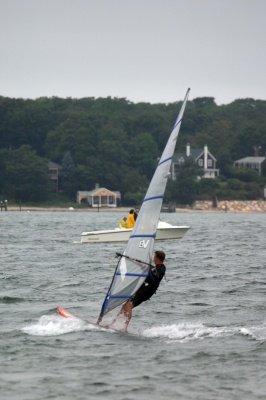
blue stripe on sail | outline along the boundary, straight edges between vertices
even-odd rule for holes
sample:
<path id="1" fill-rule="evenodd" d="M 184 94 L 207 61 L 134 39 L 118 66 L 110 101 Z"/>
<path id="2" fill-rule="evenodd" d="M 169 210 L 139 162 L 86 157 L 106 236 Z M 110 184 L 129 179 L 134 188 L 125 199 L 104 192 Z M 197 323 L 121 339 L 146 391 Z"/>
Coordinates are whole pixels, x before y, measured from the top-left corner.
<path id="1" fill-rule="evenodd" d="M 144 199 L 143 202 L 144 202 L 157 199 L 163 199 L 163 196 L 162 195 L 159 195 L 150 197 Z"/>
<path id="2" fill-rule="evenodd" d="M 117 272 L 116 275 L 123 275 L 128 276 L 143 277 L 147 277 L 148 275 L 149 274 L 144 274 L 132 273 L 128 273 L 122 274 L 124 273 Z"/>
<path id="3" fill-rule="evenodd" d="M 172 157 L 168 157 L 167 159 L 160 161 L 158 165 L 160 165 L 170 160 L 172 160 L 173 157 L 171 156 Z"/>
<path id="4" fill-rule="evenodd" d="M 174 128 L 180 123 L 182 122 L 182 117 L 180 120 L 175 123 Z"/>
<path id="5" fill-rule="evenodd" d="M 138 234 L 134 235 L 131 235 L 130 238 L 137 238 L 148 237 L 155 238 L 156 235 L 154 234 Z"/>
<path id="6" fill-rule="evenodd" d="M 128 295 L 119 296 L 115 295 L 110 295 L 109 298 L 126 299 L 130 298 L 132 295 L 128 296 Z"/>

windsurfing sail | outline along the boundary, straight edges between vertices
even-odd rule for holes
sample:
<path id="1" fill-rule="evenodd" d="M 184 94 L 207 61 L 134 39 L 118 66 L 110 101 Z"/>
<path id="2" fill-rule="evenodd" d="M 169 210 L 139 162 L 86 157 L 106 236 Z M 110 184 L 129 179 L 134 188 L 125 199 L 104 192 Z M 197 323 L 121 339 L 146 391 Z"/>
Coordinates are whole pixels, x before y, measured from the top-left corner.
<path id="1" fill-rule="evenodd" d="M 155 237 L 156 239 L 156 231 L 159 220 L 163 199 L 168 178 L 170 174 L 170 169 L 178 135 L 186 105 L 190 89 L 188 89 L 181 108 L 168 141 L 156 169 L 140 209 L 139 214 L 123 255 L 119 255 L 119 259 L 116 268 L 111 284 L 104 301 L 102 307 L 97 323 L 100 323 L 102 319 L 106 314 L 126 301 L 137 291 L 147 277 L 152 259 Z"/>

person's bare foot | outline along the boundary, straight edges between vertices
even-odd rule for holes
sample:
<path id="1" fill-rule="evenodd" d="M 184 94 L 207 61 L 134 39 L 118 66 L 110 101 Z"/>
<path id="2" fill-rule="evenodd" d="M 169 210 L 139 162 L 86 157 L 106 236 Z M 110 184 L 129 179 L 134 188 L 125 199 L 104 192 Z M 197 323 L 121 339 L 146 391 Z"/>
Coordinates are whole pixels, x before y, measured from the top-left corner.
<path id="1" fill-rule="evenodd" d="M 103 328 L 107 328 L 106 329 L 110 327 L 111 324 L 103 323 L 99 323 L 98 326 Z"/>

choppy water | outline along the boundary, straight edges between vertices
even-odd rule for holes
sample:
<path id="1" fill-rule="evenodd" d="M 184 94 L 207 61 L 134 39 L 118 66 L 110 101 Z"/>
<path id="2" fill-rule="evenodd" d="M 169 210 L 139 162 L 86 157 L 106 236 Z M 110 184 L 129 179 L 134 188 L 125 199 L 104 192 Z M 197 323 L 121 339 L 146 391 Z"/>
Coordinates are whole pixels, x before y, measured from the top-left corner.
<path id="1" fill-rule="evenodd" d="M 98 329 L 85 322 L 61 319 L 54 311 L 59 304 L 91 322 L 96 320 L 115 265 L 114 252 L 123 250 L 124 244 L 78 245 L 80 231 L 97 228 L 113 227 L 122 215 L 117 213 L 39 212 L 1 212 L 0 217 L 1 250 L 0 259 L 0 359 L 1 399 L 27 400 L 52 399 L 76 400 L 89 399 L 123 400 L 138 399 L 195 399 L 199 400 L 226 399 L 266 399 L 266 312 L 265 296 L 266 290 L 266 214 L 207 213 L 165 214 L 162 219 L 172 223 L 189 224 L 192 228 L 180 242 L 159 242 L 157 246 L 167 252 L 167 282 L 163 281 L 155 297 L 136 309 L 129 331 L 135 335 L 129 335 Z"/>

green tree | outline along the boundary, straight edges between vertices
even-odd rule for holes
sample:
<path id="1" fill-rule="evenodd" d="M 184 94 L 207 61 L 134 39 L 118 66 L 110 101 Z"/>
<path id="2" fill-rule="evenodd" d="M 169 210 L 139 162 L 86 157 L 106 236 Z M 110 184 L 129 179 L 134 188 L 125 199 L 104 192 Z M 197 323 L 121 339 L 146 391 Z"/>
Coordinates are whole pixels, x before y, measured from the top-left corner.
<path id="1" fill-rule="evenodd" d="M 202 178 L 198 183 L 198 194 L 200 199 L 208 200 L 212 199 L 217 196 L 217 193 L 219 189 L 219 183 L 217 179 Z"/>
<path id="2" fill-rule="evenodd" d="M 22 146 L 16 150 L 9 150 L 5 152 L 5 192 L 7 196 L 16 200 L 23 201 L 41 201 L 46 199 L 49 189 L 48 166 L 48 162 L 40 157 L 28 146 Z"/>
<path id="3" fill-rule="evenodd" d="M 132 140 L 130 144 L 130 166 L 137 168 L 139 172 L 150 179 L 155 169 L 158 153 L 158 148 L 151 134 L 147 133 L 141 133 L 137 135 Z"/>
<path id="4" fill-rule="evenodd" d="M 62 167 L 60 174 L 60 184 L 59 186 L 60 190 L 61 190 L 72 198 L 76 195 L 75 194 L 77 188 L 76 175 L 76 170 L 74 162 L 70 151 L 68 151 L 64 154 L 61 165 Z"/>
<path id="5" fill-rule="evenodd" d="M 173 201 L 180 204 L 186 204 L 191 205 L 196 200 L 198 191 L 198 179 L 202 174 L 202 170 L 199 169 L 192 158 L 188 158 L 180 167 L 178 172 L 176 181 L 170 181 L 168 184 L 168 188 L 167 193 L 166 200 L 170 202 Z"/>

